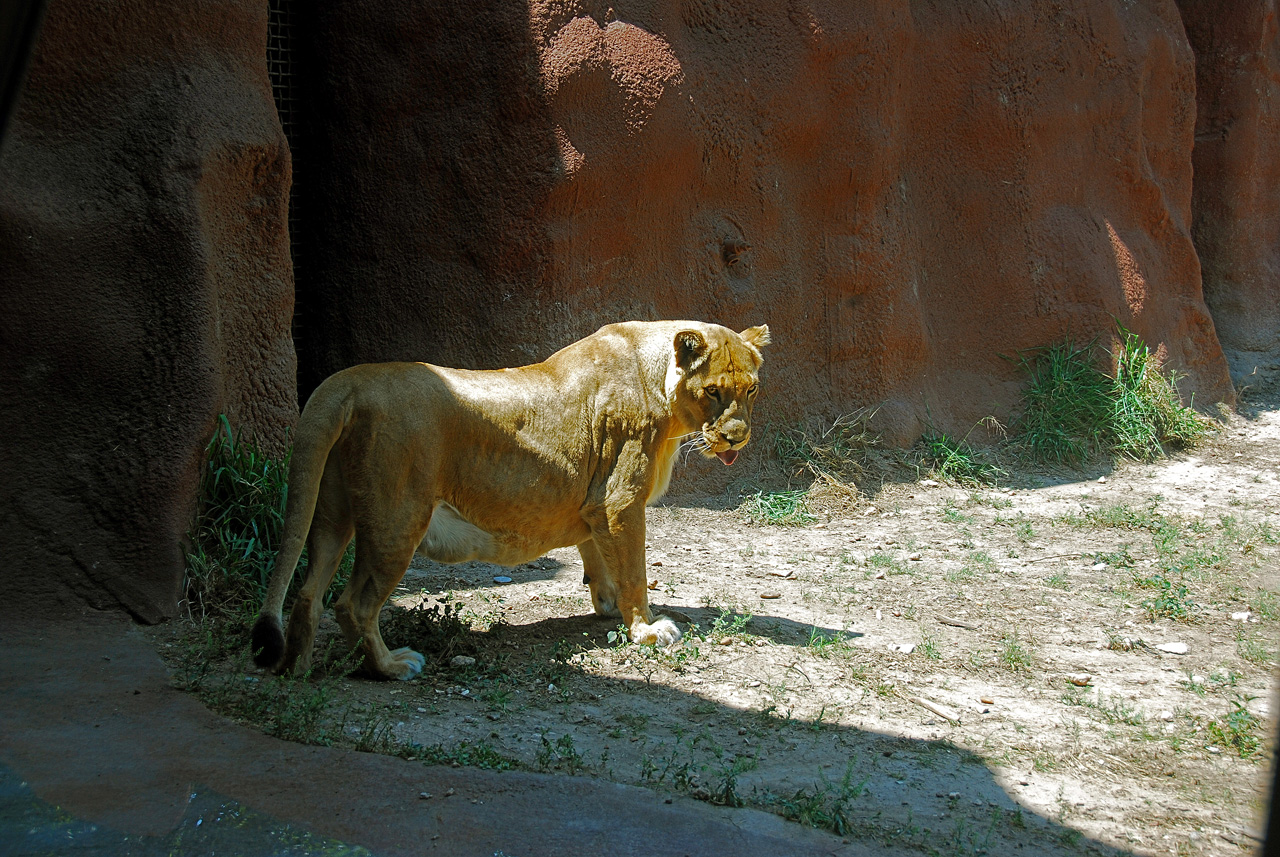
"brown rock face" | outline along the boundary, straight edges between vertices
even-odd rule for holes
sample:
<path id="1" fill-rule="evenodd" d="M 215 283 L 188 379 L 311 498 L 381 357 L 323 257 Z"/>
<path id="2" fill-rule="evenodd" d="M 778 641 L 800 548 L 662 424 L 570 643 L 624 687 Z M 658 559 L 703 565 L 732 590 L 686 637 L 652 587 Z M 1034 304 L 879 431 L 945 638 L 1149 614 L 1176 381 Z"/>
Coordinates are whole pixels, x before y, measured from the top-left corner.
<path id="1" fill-rule="evenodd" d="M 809 3 L 631 2 L 603 13 L 592 4 L 535 2 L 526 10 L 495 2 L 424 12 L 412 3 L 384 1 L 333 6 L 321 22 L 322 89 L 333 94 L 315 110 L 328 147 L 315 166 L 315 278 L 299 286 L 316 320 L 303 361 L 319 377 L 354 361 L 413 358 L 475 367 L 533 361 L 605 322 L 627 318 L 696 317 L 740 327 L 768 321 L 777 342 L 766 371 L 776 380 L 762 408 L 783 422 L 877 405 L 888 440 L 910 440 L 929 422 L 963 432 L 984 414 L 1010 415 L 1020 382 L 1003 356 L 1070 336 L 1083 340 L 1111 331 L 1115 318 L 1161 349 L 1200 404 L 1232 397 L 1227 369 L 1200 291 L 1200 272 L 1190 233 L 1196 73 L 1176 6 L 1171 2 Z"/>
<path id="2" fill-rule="evenodd" d="M 291 171 L 263 62 L 266 4 L 243 2 L 186 3 L 127 0 L 108 4 L 51 2 L 24 93 L 0 158 L 0 409 L 6 433 L 0 448 L 0 558 L 6 599 L 70 600 L 120 608 L 148 621 L 174 614 L 182 566 L 181 541 L 189 525 L 202 450 L 221 411 L 278 450 L 296 414 L 293 353 L 289 337 L 293 287 L 284 216 Z"/>
<path id="3" fill-rule="evenodd" d="M 1179 0 L 1186 31 L 1196 55 L 1197 119 L 1194 155 L 1195 180 L 1193 233 L 1203 268 L 1204 292 L 1235 382 L 1246 386 L 1280 374 L 1280 195 L 1275 191 L 1280 184 L 1280 42 L 1277 3 L 1259 0 L 1226 6 L 1200 0 Z"/>
<path id="4" fill-rule="evenodd" d="M 1225 16 L 1200 0 L 877 0 L 873 1 L 663 0 L 416 3 L 398 0 L 295 4 L 303 34 L 306 146 L 299 148 L 298 234 L 301 391 L 353 362 L 410 358 L 473 368 L 528 363 L 612 320 L 686 317 L 773 330 L 759 417 L 782 425 L 876 406 L 885 442 L 910 442 L 928 426 L 963 434 L 983 415 L 1015 416 L 1021 380 L 1005 355 L 1067 338 L 1107 337 L 1117 320 L 1160 349 L 1198 405 L 1233 398 L 1227 362 L 1201 291 L 1201 275 L 1237 380 L 1280 366 L 1275 3 L 1255 0 Z M 220 411 L 279 451 L 297 412 L 289 324 L 295 294 L 284 217 L 292 174 L 265 70 L 266 4 L 54 0 L 0 163 L 0 518 L 0 565 L 8 592 L 123 607 L 146 620 L 172 614 L 203 445 Z"/>

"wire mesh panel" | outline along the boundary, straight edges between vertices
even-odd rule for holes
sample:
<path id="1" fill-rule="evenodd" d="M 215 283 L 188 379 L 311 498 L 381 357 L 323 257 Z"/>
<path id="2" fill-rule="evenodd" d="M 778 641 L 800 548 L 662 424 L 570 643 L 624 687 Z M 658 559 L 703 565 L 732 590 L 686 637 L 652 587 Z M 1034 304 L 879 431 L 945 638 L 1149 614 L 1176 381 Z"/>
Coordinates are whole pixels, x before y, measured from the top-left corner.
<path id="1" fill-rule="evenodd" d="M 300 309 L 305 303 L 297 298 L 300 264 L 298 256 L 299 242 L 299 172 L 301 102 L 297 74 L 297 46 L 298 8 L 303 4 L 294 0 L 269 0 L 268 11 L 267 65 L 277 111 L 291 152 L 293 168 L 293 184 L 289 194 L 288 225 L 295 286 L 295 308 L 292 327 L 295 350 L 303 332 L 303 324 Z"/>

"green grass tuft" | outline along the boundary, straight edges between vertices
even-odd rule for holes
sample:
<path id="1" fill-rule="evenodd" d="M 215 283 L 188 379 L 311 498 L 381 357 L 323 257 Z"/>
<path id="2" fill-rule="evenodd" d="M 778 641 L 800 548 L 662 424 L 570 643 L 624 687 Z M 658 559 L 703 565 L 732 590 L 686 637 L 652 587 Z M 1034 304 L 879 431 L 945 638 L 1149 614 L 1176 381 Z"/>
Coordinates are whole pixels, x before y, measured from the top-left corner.
<path id="1" fill-rule="evenodd" d="M 803 490 L 793 490 L 769 493 L 759 492 L 746 498 L 739 509 L 748 522 L 757 525 L 793 526 L 804 526 L 818 520 L 809 509 L 807 491 Z"/>
<path id="2" fill-rule="evenodd" d="M 1109 360 L 1115 370 L 1110 376 L 1097 366 L 1102 361 L 1095 342 L 1079 347 L 1068 341 L 1019 356 L 1019 364 L 1030 380 L 1024 393 L 1025 411 L 1015 425 L 1015 434 L 1038 460 L 1075 465 L 1097 453 L 1107 453 L 1138 460 L 1150 460 L 1163 455 L 1166 447 L 1183 448 L 1193 446 L 1211 429 L 1211 421 L 1182 404 L 1176 386 L 1179 377 L 1176 373 L 1162 374 L 1160 361 L 1139 336 L 1121 326 L 1118 330 L 1119 341 Z"/>
<path id="3" fill-rule="evenodd" d="M 265 454 L 251 441 L 233 431 L 225 415 L 219 415 L 218 426 L 205 451 L 205 464 L 201 473 L 197 514 L 189 536 L 184 587 L 188 614 L 197 619 L 214 616 L 226 618 L 250 616 L 260 605 L 282 536 L 288 489 L 289 453 L 279 459 Z M 349 546 L 329 593 L 337 593 L 348 578 L 354 561 L 354 543 Z M 295 576 L 294 587 L 300 585 L 302 575 Z M 306 565 L 305 550 L 299 566 Z"/>

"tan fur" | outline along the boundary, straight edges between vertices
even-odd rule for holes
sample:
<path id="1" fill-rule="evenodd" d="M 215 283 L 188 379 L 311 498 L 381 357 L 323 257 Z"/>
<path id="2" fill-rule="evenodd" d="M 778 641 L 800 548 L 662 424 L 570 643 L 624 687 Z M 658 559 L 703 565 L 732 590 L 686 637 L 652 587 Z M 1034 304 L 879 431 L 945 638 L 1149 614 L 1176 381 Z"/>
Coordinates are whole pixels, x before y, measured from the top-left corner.
<path id="1" fill-rule="evenodd" d="M 335 615 L 350 645 L 359 644 L 366 668 L 379 677 L 408 679 L 420 672 L 424 658 L 409 649 L 388 650 L 379 633 L 378 616 L 416 551 L 441 562 L 485 561 L 508 565 L 524 563 L 556 547 L 578 546 L 597 614 L 620 617 L 637 643 L 672 644 L 681 633 L 669 618 L 652 619 L 647 601 L 644 506 L 666 491 L 681 437 L 694 433 L 703 452 L 729 462 L 749 438 L 751 409 L 769 329 L 764 325 L 741 332 L 700 322 L 665 321 L 612 324 L 532 366 L 492 371 L 463 371 L 416 363 L 365 364 L 337 373 L 318 387 L 302 413 L 292 459 L 284 538 L 252 640 L 260 662 L 278 671 L 307 669 L 325 592 L 353 535 L 357 543 L 354 573 L 335 605 Z M 283 635 L 282 606 L 305 540 L 311 565 Z"/>

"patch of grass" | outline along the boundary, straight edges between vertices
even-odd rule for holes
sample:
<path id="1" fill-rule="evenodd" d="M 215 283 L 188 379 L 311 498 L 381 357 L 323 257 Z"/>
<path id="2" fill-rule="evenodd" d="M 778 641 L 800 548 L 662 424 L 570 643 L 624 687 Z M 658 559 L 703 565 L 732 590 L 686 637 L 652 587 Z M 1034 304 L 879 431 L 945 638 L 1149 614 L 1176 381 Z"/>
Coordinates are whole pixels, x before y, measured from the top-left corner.
<path id="1" fill-rule="evenodd" d="M 229 643 L 227 636 L 207 624 L 180 646 L 177 666 L 172 675 L 175 686 L 196 696 L 213 711 L 244 723 L 275 737 L 300 743 L 326 746 L 343 741 L 343 717 L 338 713 L 346 704 L 339 680 L 351 670 L 353 659 L 344 659 L 337 667 L 322 671 L 316 668 L 303 676 L 254 676 L 242 638 Z"/>
<path id="2" fill-rule="evenodd" d="M 1014 426 L 1016 437 L 1026 443 L 1034 457 L 1042 461 L 1077 464 L 1103 447 L 1106 419 L 1110 409 L 1110 380 L 1096 366 L 1095 342 L 1079 347 L 1069 341 L 1019 355 L 1018 363 L 1030 380 L 1023 394 L 1024 412 Z"/>
<path id="3" fill-rule="evenodd" d="M 926 629 L 922 632 L 921 641 L 917 650 L 925 657 L 931 660 L 937 660 L 941 658 L 941 654 L 940 641 L 936 632 L 930 629 Z"/>
<path id="4" fill-rule="evenodd" d="M 977 450 L 967 442 L 968 435 L 958 440 L 942 433 L 931 430 L 921 438 L 921 460 L 934 478 L 960 485 L 971 487 L 994 485 L 1008 473 L 988 460 L 987 455 Z M 993 417 L 987 417 L 979 424 L 1000 427 Z"/>
<path id="5" fill-rule="evenodd" d="M 905 564 L 899 559 L 890 554 L 877 551 L 868 557 L 866 562 L 869 569 L 885 572 L 885 576 L 905 574 L 909 573 Z"/>
<path id="6" fill-rule="evenodd" d="M 1070 588 L 1069 580 L 1063 572 L 1059 571 L 1046 578 L 1044 582 L 1049 587 L 1062 590 L 1066 590 Z"/>
<path id="7" fill-rule="evenodd" d="M 1177 389 L 1178 374 L 1162 374 L 1160 360 L 1138 335 L 1119 325 L 1116 345 L 1108 359 L 1113 373 L 1109 375 L 1099 367 L 1104 361 L 1095 341 L 1082 346 L 1067 342 L 1021 354 L 1017 360 L 1029 380 L 1023 395 L 1025 410 L 1015 425 L 1015 434 L 1038 460 L 1076 465 L 1099 451 L 1143 461 L 1162 456 L 1166 447 L 1185 448 L 1196 445 L 1212 427 L 1212 422 L 1182 404 Z"/>
<path id="8" fill-rule="evenodd" d="M 1121 326 L 1119 347 L 1113 354 L 1116 361 L 1112 387 L 1112 404 L 1108 426 L 1110 448 L 1121 455 L 1138 460 L 1149 460 L 1162 455 L 1166 445 L 1181 449 L 1192 446 L 1205 436 L 1211 425 L 1208 420 L 1182 404 L 1176 387 L 1178 374 L 1163 375 L 1159 359 L 1137 335 Z"/>
<path id="9" fill-rule="evenodd" d="M 260 602 L 281 536 L 287 487 L 288 457 L 279 459 L 263 454 L 256 445 L 233 432 L 226 415 L 220 415 L 216 432 L 205 449 L 205 463 L 201 471 L 197 514 L 191 531 L 184 587 L 187 609 L 192 617 L 221 616 L 240 612 Z"/>
<path id="10" fill-rule="evenodd" d="M 1250 602 L 1250 609 L 1262 618 L 1270 620 L 1280 618 L 1280 597 L 1275 592 L 1265 589 L 1258 589 Z"/>
<path id="11" fill-rule="evenodd" d="M 769 493 L 759 492 L 747 497 L 739 507 L 739 511 L 749 523 L 759 526 L 763 525 L 786 526 L 803 526 L 814 522 L 818 519 L 811 512 L 808 503 L 808 493 L 804 489 Z"/>
<path id="12" fill-rule="evenodd" d="M 205 449 L 205 463 L 201 472 L 197 511 L 189 537 L 184 580 L 185 607 L 193 620 L 213 616 L 250 621 L 262 598 L 282 535 L 290 454 L 278 459 L 262 452 L 254 442 L 234 432 L 225 414 L 219 416 L 217 429 Z M 340 592 L 354 565 L 354 542 L 347 549 L 329 593 Z M 293 586 L 301 586 L 302 575 L 296 575 Z M 299 565 L 307 562 L 305 551 Z M 326 605 L 334 596 L 326 595 Z"/>
<path id="13" fill-rule="evenodd" d="M 1247 634 L 1242 630 L 1237 638 L 1237 654 L 1244 660 L 1257 666 L 1269 666 L 1275 659 L 1275 650 L 1256 637 Z"/>
<path id="14" fill-rule="evenodd" d="M 511 770 L 520 769 L 524 767 L 518 760 L 504 756 L 485 740 L 474 742 L 463 741 L 451 748 L 440 744 L 428 746 L 407 743 L 398 755 L 411 760 L 424 762 L 431 765 L 449 765 L 455 767 L 472 767 L 493 770 Z"/>
<path id="15" fill-rule="evenodd" d="M 723 764 L 715 783 L 711 788 L 707 799 L 711 803 L 718 805 L 737 808 L 744 806 L 745 802 L 738 792 L 738 775 L 757 768 L 757 760 L 751 757 L 747 758 L 737 758 Z"/>
<path id="16" fill-rule="evenodd" d="M 824 658 L 847 655 L 854 651 L 846 633 L 826 634 L 819 631 L 816 625 L 811 628 L 809 636 L 804 646 L 814 654 Z"/>
<path id="17" fill-rule="evenodd" d="M 1091 697 L 1086 689 L 1070 687 L 1061 698 L 1062 703 L 1069 706 L 1080 706 L 1097 712 L 1103 721 L 1111 725 L 1120 724 L 1137 727 L 1142 726 L 1145 719 L 1142 712 L 1119 697 L 1105 695 L 1099 690 Z"/>

